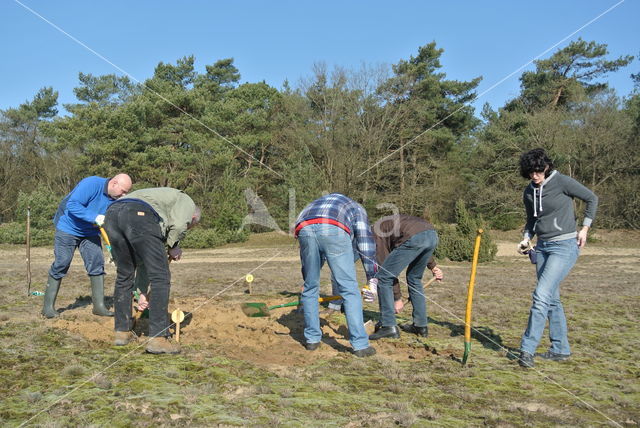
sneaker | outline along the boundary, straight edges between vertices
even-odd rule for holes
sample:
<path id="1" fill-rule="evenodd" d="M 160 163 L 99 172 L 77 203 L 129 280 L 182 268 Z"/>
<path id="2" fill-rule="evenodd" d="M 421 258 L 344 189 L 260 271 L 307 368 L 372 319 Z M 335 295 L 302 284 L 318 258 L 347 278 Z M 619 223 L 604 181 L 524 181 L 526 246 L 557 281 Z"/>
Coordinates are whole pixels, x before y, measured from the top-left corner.
<path id="1" fill-rule="evenodd" d="M 555 361 L 559 362 L 568 360 L 570 356 L 570 354 L 560 354 L 549 350 L 544 353 L 537 353 L 536 356 L 547 360 Z"/>
<path id="2" fill-rule="evenodd" d="M 309 351 L 313 351 L 317 350 L 320 346 L 321 342 L 317 342 L 313 343 L 305 343 L 305 349 Z"/>
<path id="3" fill-rule="evenodd" d="M 180 345 L 173 343 L 166 337 L 152 337 L 148 342 L 146 348 L 146 352 L 153 354 L 177 354 L 181 352 Z"/>
<path id="4" fill-rule="evenodd" d="M 372 356 L 376 354 L 376 349 L 370 346 L 369 347 L 364 349 L 358 350 L 353 352 L 355 356 L 363 358 Z"/>
<path id="5" fill-rule="evenodd" d="M 129 331 L 117 331 L 116 330 L 113 344 L 116 346 L 124 346 L 133 341 L 137 341 L 137 336 L 135 336 L 133 332 Z"/>
<path id="6" fill-rule="evenodd" d="M 369 336 L 369 340 L 376 340 L 384 338 L 392 338 L 396 339 L 401 337 L 397 326 L 393 326 L 387 326 L 389 327 L 384 326 L 380 328 L 371 335 Z"/>
<path id="7" fill-rule="evenodd" d="M 415 334 L 422 337 L 428 337 L 428 328 L 427 326 L 421 327 L 416 326 L 413 324 L 402 324 L 398 327 L 405 332 Z"/>
<path id="8" fill-rule="evenodd" d="M 521 367 L 528 368 L 533 368 L 535 364 L 534 363 L 534 356 L 531 354 L 527 352 L 523 351 L 522 350 L 518 359 L 518 362 Z"/>

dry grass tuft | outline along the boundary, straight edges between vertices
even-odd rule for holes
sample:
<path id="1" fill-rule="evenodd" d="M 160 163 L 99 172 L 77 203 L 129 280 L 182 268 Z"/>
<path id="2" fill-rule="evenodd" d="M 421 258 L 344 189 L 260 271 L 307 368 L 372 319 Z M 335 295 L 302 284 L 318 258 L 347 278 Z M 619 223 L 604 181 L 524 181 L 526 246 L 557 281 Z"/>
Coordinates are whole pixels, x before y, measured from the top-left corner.
<path id="1" fill-rule="evenodd" d="M 112 383 L 107 377 L 102 374 L 98 373 L 99 374 L 94 375 L 92 379 L 93 381 L 99 388 L 107 390 L 112 388 Z"/>
<path id="2" fill-rule="evenodd" d="M 416 423 L 418 419 L 416 415 L 410 412 L 404 412 L 394 415 L 394 420 L 396 425 L 402 427 L 409 427 Z"/>
<path id="3" fill-rule="evenodd" d="M 318 391 L 326 392 L 333 391 L 337 391 L 339 390 L 338 386 L 333 383 L 333 382 L 325 380 L 321 380 L 316 383 L 316 387 Z"/>
<path id="4" fill-rule="evenodd" d="M 73 364 L 66 367 L 62 370 L 62 375 L 66 377 L 78 377 L 84 375 L 85 371 L 85 368 L 81 366 L 76 364 Z"/>
<path id="5" fill-rule="evenodd" d="M 35 392 L 28 391 L 30 392 L 26 392 L 23 394 L 25 400 L 30 403 L 34 403 L 41 400 L 43 398 L 43 394 L 39 391 L 33 391 Z"/>

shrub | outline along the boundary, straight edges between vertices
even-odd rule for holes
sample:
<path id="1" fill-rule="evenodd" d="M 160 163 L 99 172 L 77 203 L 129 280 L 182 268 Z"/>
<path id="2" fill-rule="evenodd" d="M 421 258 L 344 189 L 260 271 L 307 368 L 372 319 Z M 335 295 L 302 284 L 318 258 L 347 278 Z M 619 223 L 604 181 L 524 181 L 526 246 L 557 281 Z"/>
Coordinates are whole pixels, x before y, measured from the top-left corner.
<path id="1" fill-rule="evenodd" d="M 46 229 L 51 227 L 53 217 L 58 207 L 61 198 L 54 194 L 48 189 L 41 186 L 29 193 L 19 192 L 15 214 L 15 218 L 26 222 L 27 207 L 30 207 L 30 217 L 31 227 L 37 229 Z"/>
<path id="2" fill-rule="evenodd" d="M 26 225 L 22 223 L 13 222 L 0 224 L 0 243 L 5 244 L 15 244 L 17 245 L 26 244 Z M 30 232 L 31 236 L 31 247 L 53 245 L 54 231 L 53 227 L 45 229 L 39 229 L 31 228 Z"/>
<path id="3" fill-rule="evenodd" d="M 212 248 L 223 245 L 227 243 L 238 242 L 242 242 L 247 239 L 248 233 L 244 231 L 237 232 L 235 231 L 222 231 L 215 229 L 194 228 L 188 232 L 184 240 L 181 241 L 180 245 L 184 248 L 193 248 L 197 249 L 204 248 Z"/>
<path id="4" fill-rule="evenodd" d="M 491 227 L 495 229 L 503 231 L 507 231 L 516 229 L 521 228 L 524 221 L 524 216 L 520 214 L 506 213 L 504 214 L 499 214 L 495 216 L 490 219 Z"/>
<path id="5" fill-rule="evenodd" d="M 493 241 L 488 231 L 481 216 L 473 217 L 468 211 L 463 201 L 459 200 L 456 204 L 455 211 L 457 221 L 456 225 L 446 225 L 437 227 L 440 240 L 434 255 L 439 258 L 446 258 L 453 261 L 471 261 L 473 257 L 474 244 L 478 229 L 484 229 L 479 254 L 479 262 L 485 262 L 493 260 L 497 251 L 497 246 Z"/>

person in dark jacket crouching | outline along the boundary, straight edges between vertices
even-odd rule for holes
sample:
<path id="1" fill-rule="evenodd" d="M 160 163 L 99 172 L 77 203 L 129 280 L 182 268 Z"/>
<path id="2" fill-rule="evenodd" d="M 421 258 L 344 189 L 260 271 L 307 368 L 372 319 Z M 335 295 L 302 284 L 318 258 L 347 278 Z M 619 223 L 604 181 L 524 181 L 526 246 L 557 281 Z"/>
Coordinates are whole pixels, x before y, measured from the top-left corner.
<path id="1" fill-rule="evenodd" d="M 169 330 L 168 306 L 170 287 L 169 260 L 179 260 L 183 254 L 178 242 L 185 237 L 186 232 L 200 221 L 200 211 L 191 198 L 180 190 L 166 187 L 137 190 L 120 199 L 109 207 L 105 219 L 105 228 L 110 239 L 117 268 L 117 275 L 114 294 L 115 308 L 115 345 L 125 345 L 136 338 L 131 330 L 132 326 L 131 310 L 135 270 L 140 263 L 144 264 L 145 270 L 153 290 L 149 303 L 149 339 L 145 351 L 155 354 L 167 353 L 171 354 L 180 353 L 180 346 L 168 340 Z"/>
<path id="2" fill-rule="evenodd" d="M 406 278 L 413 309 L 412 315 L 414 323 L 399 326 L 403 331 L 424 337 L 428 336 L 426 300 L 422 280 L 426 268 L 430 269 L 437 280 L 443 280 L 443 271 L 437 267 L 432 255 L 438 244 L 438 236 L 432 224 L 422 218 L 405 215 L 393 215 L 382 218 L 375 223 L 373 229 L 376 245 L 376 255 L 379 268 L 376 278 L 378 279 L 377 290 L 381 315 L 381 319 L 375 332 L 369 336 L 369 340 L 377 340 L 383 338 L 396 338 L 400 337 L 395 315 L 402 310 L 403 304 L 397 279 L 400 273 L 407 268 Z"/>

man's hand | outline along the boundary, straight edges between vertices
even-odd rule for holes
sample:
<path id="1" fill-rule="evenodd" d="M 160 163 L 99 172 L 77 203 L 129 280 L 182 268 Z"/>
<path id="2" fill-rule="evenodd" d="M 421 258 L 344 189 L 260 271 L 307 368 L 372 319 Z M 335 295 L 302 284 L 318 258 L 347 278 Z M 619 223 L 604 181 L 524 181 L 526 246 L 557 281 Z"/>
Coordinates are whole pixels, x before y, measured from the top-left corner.
<path id="1" fill-rule="evenodd" d="M 370 278 L 368 285 L 364 288 L 363 289 L 363 297 L 365 302 L 370 302 L 368 303 L 374 302 L 377 296 L 377 289 L 378 279 L 376 278 L 372 278 L 371 280 Z"/>
<path id="2" fill-rule="evenodd" d="M 442 271 L 439 267 L 436 266 L 432 269 L 431 270 L 437 281 L 442 281 L 444 277 L 444 275 Z"/>
<path id="3" fill-rule="evenodd" d="M 94 223 L 101 227 L 104 225 L 105 217 L 105 216 L 100 214 L 95 218 Z"/>
<path id="4" fill-rule="evenodd" d="M 518 245 L 517 250 L 519 254 L 526 254 L 531 248 L 530 241 L 528 238 L 524 238 Z"/>
<path id="5" fill-rule="evenodd" d="M 578 233 L 577 240 L 579 248 L 581 249 L 586 245 L 587 241 L 587 235 L 589 227 L 585 226 L 583 226 L 581 230 Z"/>
<path id="6" fill-rule="evenodd" d="M 394 309 L 396 314 L 398 314 L 402 311 L 404 307 L 404 303 L 401 298 L 397 300 L 395 300 L 394 305 Z"/>
<path id="7" fill-rule="evenodd" d="M 182 251 L 180 247 L 178 246 L 175 247 L 168 250 L 168 254 L 170 259 L 175 261 L 180 260 L 182 253 Z"/>

